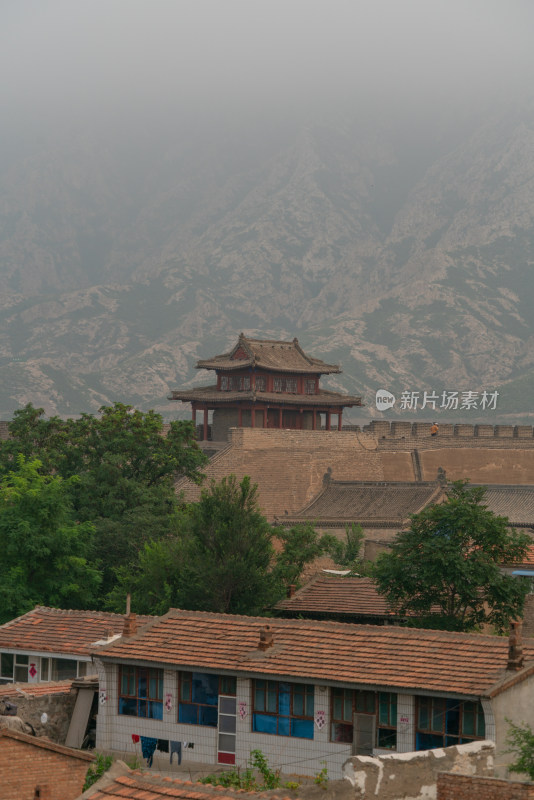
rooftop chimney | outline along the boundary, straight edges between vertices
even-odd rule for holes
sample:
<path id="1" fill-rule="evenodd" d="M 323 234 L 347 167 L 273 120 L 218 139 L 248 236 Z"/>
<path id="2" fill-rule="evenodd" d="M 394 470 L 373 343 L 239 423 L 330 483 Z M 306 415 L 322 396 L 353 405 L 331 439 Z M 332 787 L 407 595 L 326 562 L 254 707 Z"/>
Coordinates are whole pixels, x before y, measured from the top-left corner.
<path id="1" fill-rule="evenodd" d="M 122 636 L 127 637 L 135 635 L 137 631 L 137 627 L 136 614 L 132 613 L 130 609 L 131 605 L 131 598 L 130 594 L 127 594 L 126 607 L 126 614 L 123 627 Z"/>
<path id="2" fill-rule="evenodd" d="M 522 620 L 516 620 L 511 622 L 510 626 L 509 645 L 507 669 L 516 671 L 522 669 L 523 665 L 522 628 Z"/>
<path id="3" fill-rule="evenodd" d="M 287 596 L 288 598 L 292 598 L 294 596 L 296 589 L 296 585 L 294 584 L 290 584 L 287 589 Z"/>
<path id="4" fill-rule="evenodd" d="M 260 629 L 260 636 L 259 649 L 264 651 L 268 649 L 273 646 L 273 635 L 271 627 L 268 625 Z"/>

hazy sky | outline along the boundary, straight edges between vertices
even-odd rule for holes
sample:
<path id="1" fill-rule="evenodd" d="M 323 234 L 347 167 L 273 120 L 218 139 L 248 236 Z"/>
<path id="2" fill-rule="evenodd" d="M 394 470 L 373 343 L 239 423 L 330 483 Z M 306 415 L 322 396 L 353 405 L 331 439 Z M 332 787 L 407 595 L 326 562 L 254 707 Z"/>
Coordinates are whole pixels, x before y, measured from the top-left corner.
<path id="1" fill-rule="evenodd" d="M 534 3 L 527 0 L 44 0 L 3 0 L 0 11 L 0 67 L 3 75 L 2 104 L 7 130 L 90 119 L 111 124 L 123 114 L 161 108 L 178 114 L 212 108 L 273 108 L 302 101 L 321 103 L 340 98 L 380 105 L 424 102 L 454 102 L 484 95 L 506 96 L 530 86 L 533 72 L 532 40 Z"/>

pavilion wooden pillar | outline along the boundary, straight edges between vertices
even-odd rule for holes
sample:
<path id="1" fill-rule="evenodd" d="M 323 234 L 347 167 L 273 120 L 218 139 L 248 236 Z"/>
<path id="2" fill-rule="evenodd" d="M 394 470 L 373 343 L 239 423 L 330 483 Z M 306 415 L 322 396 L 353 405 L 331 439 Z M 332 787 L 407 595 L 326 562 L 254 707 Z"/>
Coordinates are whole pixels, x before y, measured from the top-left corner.
<path id="1" fill-rule="evenodd" d="M 313 411 L 312 430 L 315 431 L 316 429 L 316 410 L 314 407 Z"/>
<path id="2" fill-rule="evenodd" d="M 326 430 L 329 431 L 331 430 L 331 413 L 329 408 L 326 413 Z"/>
<path id="3" fill-rule="evenodd" d="M 282 429 L 283 423 L 283 410 L 281 406 L 279 409 L 279 429 Z"/>
<path id="4" fill-rule="evenodd" d="M 267 428 L 267 409 L 266 406 L 263 410 L 263 428 Z"/>
<path id="5" fill-rule="evenodd" d="M 255 428 L 255 407 L 253 404 L 251 407 L 251 427 L 254 428 Z"/>
<path id="6" fill-rule="evenodd" d="M 338 414 L 338 431 L 341 431 L 342 429 L 342 412 L 341 410 Z"/>
<path id="7" fill-rule="evenodd" d="M 194 403 L 192 406 L 192 421 L 195 427 L 196 427 L 196 406 Z"/>
<path id="8" fill-rule="evenodd" d="M 299 408 L 299 429 L 302 430 L 303 428 L 303 409 L 301 408 Z"/>
<path id="9" fill-rule="evenodd" d="M 207 405 L 204 409 L 203 430 L 203 441 L 207 441 L 208 439 L 208 410 Z"/>
<path id="10" fill-rule="evenodd" d="M 238 427 L 242 427 L 242 409 L 241 405 L 239 405 L 238 410 Z"/>

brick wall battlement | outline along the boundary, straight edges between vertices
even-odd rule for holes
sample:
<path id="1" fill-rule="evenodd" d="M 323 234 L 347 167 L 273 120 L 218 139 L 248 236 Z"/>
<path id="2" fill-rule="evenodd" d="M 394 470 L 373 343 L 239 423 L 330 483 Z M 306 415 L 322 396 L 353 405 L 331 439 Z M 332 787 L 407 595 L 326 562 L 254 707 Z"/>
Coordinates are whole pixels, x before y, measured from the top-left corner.
<path id="1" fill-rule="evenodd" d="M 381 441 L 408 439 L 419 441 L 427 438 L 434 442 L 446 440 L 450 443 L 445 446 L 455 446 L 451 443 L 455 440 L 461 440 L 461 446 L 469 446 L 467 441 L 476 439 L 476 446 L 486 446 L 490 441 L 513 440 L 527 444 L 534 445 L 534 431 L 533 426 L 493 424 L 487 424 L 439 423 L 439 434 L 432 438 L 430 434 L 431 422 L 421 422 L 374 420 L 369 425 L 364 427 L 364 431 L 373 434 Z"/>

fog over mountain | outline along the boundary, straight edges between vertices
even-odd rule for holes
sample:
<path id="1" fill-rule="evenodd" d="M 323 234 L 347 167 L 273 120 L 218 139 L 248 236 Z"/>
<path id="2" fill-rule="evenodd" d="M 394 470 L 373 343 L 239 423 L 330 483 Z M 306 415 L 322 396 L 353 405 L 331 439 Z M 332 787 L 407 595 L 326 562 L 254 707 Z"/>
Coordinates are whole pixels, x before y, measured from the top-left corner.
<path id="1" fill-rule="evenodd" d="M 75 414 L 118 400 L 174 416 L 187 411 L 166 401 L 170 389 L 207 381 L 194 367 L 196 360 L 225 350 L 241 330 L 257 336 L 298 338 L 304 348 L 344 368 L 325 384 L 363 396 L 368 408 L 352 413 L 356 422 L 379 416 L 373 404 L 376 389 L 387 388 L 400 398 L 402 391 L 499 391 L 497 410 L 437 411 L 443 419 L 531 421 L 534 390 L 534 225 L 534 131 L 533 60 L 530 43 L 534 12 L 530 2 L 353 1 L 283 0 L 165 1 L 95 0 L 35 2 L 5 2 L 0 29 L 0 66 L 9 79 L 1 88 L 0 209 L 0 416 L 6 418 L 27 401 L 45 407 L 48 413 Z"/>

